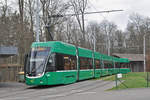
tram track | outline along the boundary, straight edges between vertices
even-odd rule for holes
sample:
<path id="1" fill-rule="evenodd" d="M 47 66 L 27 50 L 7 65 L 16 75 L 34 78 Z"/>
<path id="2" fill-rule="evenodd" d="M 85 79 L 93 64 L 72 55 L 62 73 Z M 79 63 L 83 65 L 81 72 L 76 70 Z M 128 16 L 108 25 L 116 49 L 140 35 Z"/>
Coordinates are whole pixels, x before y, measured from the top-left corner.
<path id="1" fill-rule="evenodd" d="M 104 86 L 111 83 L 112 82 L 108 82 L 97 80 L 96 82 L 90 81 L 89 80 L 90 83 L 86 85 L 86 84 L 88 81 L 80 82 L 82 83 L 78 82 L 73 84 L 63 86 L 48 88 L 44 89 L 46 88 L 42 89 L 31 89 L 31 90 L 27 88 L 28 89 L 22 89 L 14 92 L 10 94 L 5 94 L 7 95 L 0 96 L 1 99 L 6 98 L 16 97 L 20 98 L 18 97 L 22 98 L 20 97 L 26 97 L 30 96 L 30 100 L 31 98 L 33 99 L 36 97 L 34 96 L 43 97 L 45 96 L 49 97 L 49 96 L 53 99 L 66 96 L 72 95 L 74 94 L 83 92 L 92 90 L 96 88 Z"/>
<path id="2" fill-rule="evenodd" d="M 101 87 L 109 84 L 112 83 L 112 81 L 110 81 L 103 84 L 98 84 L 98 85 L 96 85 L 89 88 L 86 88 L 86 89 L 80 88 L 79 90 L 78 88 L 70 90 L 73 92 L 67 91 L 68 93 L 58 94 L 58 95 L 56 95 L 54 98 L 53 96 L 50 96 L 51 97 L 51 99 L 57 99 L 62 97 L 71 96 L 71 95 L 78 94 L 78 93 L 84 93 L 85 92 L 91 91 L 97 88 L 99 88 Z M 87 85 L 88 87 L 89 85 Z M 85 85 L 84 87 L 86 87 Z M 92 92 L 91 92 L 92 93 Z M 94 92 L 93 93 L 94 93 Z M 44 96 L 43 96 L 44 97 Z M 44 99 L 45 99 L 45 98 Z M 48 98 L 47 99 L 48 99 Z"/>

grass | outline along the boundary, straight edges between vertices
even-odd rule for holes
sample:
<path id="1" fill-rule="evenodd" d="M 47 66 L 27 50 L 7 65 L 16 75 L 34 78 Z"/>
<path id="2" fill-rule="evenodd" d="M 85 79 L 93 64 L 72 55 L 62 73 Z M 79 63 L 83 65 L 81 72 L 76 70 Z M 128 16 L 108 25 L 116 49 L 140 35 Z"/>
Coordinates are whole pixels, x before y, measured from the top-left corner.
<path id="1" fill-rule="evenodd" d="M 112 87 L 114 88 L 108 90 L 112 90 L 121 89 L 125 89 L 128 87 L 129 88 L 142 88 L 147 87 L 147 73 L 142 72 L 134 73 L 136 72 L 132 73 L 124 74 L 122 79 L 120 79 L 122 82 L 123 80 L 123 82 L 127 87 L 126 87 L 122 84 L 118 85 L 116 89 L 116 87 Z M 110 76 L 102 79 L 105 81 L 115 81 L 115 75 L 111 76 L 110 78 Z M 150 74 L 149 72 L 149 76 L 150 78 Z M 120 83 L 119 81 L 117 82 Z M 150 86 L 150 81 L 149 84 Z"/>

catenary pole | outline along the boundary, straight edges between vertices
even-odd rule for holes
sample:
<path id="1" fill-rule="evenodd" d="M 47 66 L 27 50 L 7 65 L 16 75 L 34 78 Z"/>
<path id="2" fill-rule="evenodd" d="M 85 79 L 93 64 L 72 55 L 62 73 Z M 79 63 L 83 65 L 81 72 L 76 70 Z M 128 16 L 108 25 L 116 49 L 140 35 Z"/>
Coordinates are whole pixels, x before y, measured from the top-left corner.
<path id="1" fill-rule="evenodd" d="M 146 33 L 143 37 L 143 44 L 144 48 L 143 48 L 144 60 L 144 72 L 146 72 L 146 59 L 145 54 L 146 56 L 145 52 L 146 54 L 145 45 L 145 39 Z"/>
<path id="2" fill-rule="evenodd" d="M 39 0 L 35 0 L 37 1 L 36 4 L 37 2 L 36 15 L 36 42 L 37 42 L 41 41 L 39 39 L 39 26 L 40 28 L 39 24 L 40 25 L 39 12 Z"/>

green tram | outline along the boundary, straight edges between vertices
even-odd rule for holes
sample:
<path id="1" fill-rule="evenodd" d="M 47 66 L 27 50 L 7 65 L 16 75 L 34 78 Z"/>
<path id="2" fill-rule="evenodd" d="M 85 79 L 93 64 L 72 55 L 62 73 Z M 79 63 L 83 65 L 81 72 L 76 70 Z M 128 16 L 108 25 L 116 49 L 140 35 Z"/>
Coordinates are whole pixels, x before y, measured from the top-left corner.
<path id="1" fill-rule="evenodd" d="M 117 58 L 98 53 L 99 52 L 94 52 L 91 50 L 79 47 L 73 45 L 58 41 L 52 41 L 48 42 L 36 42 L 32 44 L 30 53 L 26 55 L 25 60 L 25 81 L 27 85 L 47 85 L 68 84 L 73 83 L 75 82 L 92 78 L 98 78 L 102 76 L 110 75 L 120 73 L 126 73 L 130 72 L 130 68 L 121 68 L 121 63 L 124 67 L 126 63 L 127 65 L 129 61 L 128 59 L 121 58 Z"/>

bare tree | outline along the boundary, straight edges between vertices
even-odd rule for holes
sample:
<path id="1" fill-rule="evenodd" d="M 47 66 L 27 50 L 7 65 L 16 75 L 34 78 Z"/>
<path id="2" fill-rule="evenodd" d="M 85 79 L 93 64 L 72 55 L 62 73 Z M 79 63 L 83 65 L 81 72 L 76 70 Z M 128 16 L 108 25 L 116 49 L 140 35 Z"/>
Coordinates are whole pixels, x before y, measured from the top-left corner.
<path id="1" fill-rule="evenodd" d="M 61 0 L 41 0 L 42 8 L 42 12 L 43 16 L 42 14 L 43 20 L 42 18 L 43 24 L 45 26 L 47 26 L 42 28 L 45 28 L 43 29 L 48 28 L 46 29 L 48 30 L 43 32 L 47 34 L 45 36 L 47 41 L 52 40 L 54 39 L 56 32 L 55 27 L 56 29 L 57 25 L 62 24 L 60 23 L 64 22 L 65 19 L 66 21 L 65 17 L 61 17 L 58 15 L 64 15 L 66 11 L 67 11 L 69 7 L 67 3 Z M 58 34 L 57 35 L 58 37 Z"/>
<path id="2" fill-rule="evenodd" d="M 114 42 L 113 44 L 114 40 L 114 34 L 115 36 L 114 32 L 115 33 L 117 29 L 117 26 L 112 22 L 106 21 L 108 20 L 103 20 L 100 24 L 100 28 L 102 32 L 106 35 L 107 39 L 106 37 L 106 42 L 107 46 L 106 44 L 108 56 L 109 55 L 112 53 L 113 49 L 112 46 L 113 48 Z"/>
<path id="3" fill-rule="evenodd" d="M 115 33 L 113 45 L 114 50 L 113 48 L 113 52 L 115 53 L 125 53 L 126 49 L 126 38 L 125 33 L 120 30 L 117 30 Z"/>
<path id="4" fill-rule="evenodd" d="M 129 47 L 134 48 L 136 49 L 132 52 L 134 52 L 136 51 L 136 53 L 143 53 L 143 37 L 144 35 L 148 35 L 150 30 L 150 19 L 146 17 L 142 16 L 138 14 L 132 14 L 131 16 L 130 14 L 129 24 L 128 22 L 127 28 L 127 32 L 130 36 L 128 40 L 129 40 Z"/>
<path id="5" fill-rule="evenodd" d="M 19 12 L 19 14 L 20 18 L 19 16 L 20 22 L 20 29 L 17 36 L 18 36 L 18 40 L 19 54 L 19 61 L 20 59 L 19 63 L 22 64 L 24 63 L 22 62 L 23 60 L 24 55 L 23 57 L 24 53 L 24 46 L 25 48 L 24 43 L 24 38 L 23 40 L 24 34 L 24 0 L 18 0 Z"/>
<path id="6" fill-rule="evenodd" d="M 71 4 L 76 17 L 78 23 L 82 34 L 82 37 L 81 42 L 84 42 L 80 44 L 84 44 L 81 46 L 85 46 L 85 37 L 86 39 L 85 33 L 86 35 L 85 30 L 85 15 L 84 14 L 87 8 L 87 6 L 88 0 L 71 0 Z"/>
<path id="7" fill-rule="evenodd" d="M 96 40 L 96 51 L 100 51 L 98 50 L 100 49 L 98 45 L 99 45 L 101 41 L 102 44 L 102 41 L 100 39 L 102 35 L 100 31 L 100 28 L 98 23 L 94 22 L 90 22 L 89 24 L 88 22 L 87 29 L 87 38 L 88 36 L 87 41 L 90 45 L 89 44 L 89 48 L 94 50 L 94 37 Z"/>
<path id="8" fill-rule="evenodd" d="M 26 37 L 31 37 L 27 35 L 29 34 L 27 33 L 30 33 L 28 26 L 29 25 L 28 21 L 24 16 L 24 11 L 21 9 L 23 9 L 21 3 L 23 2 L 21 1 L 17 1 L 18 5 L 20 4 L 20 10 L 17 9 L 17 11 L 13 9 L 12 9 L 11 5 L 7 5 L 7 0 L 4 1 L 6 2 L 1 3 L 0 8 L 2 8 L 4 9 L 1 9 L 0 20 L 0 45 L 9 46 L 14 46 L 18 47 L 19 51 L 18 63 L 23 63 L 23 58 L 24 52 L 28 49 L 29 45 L 30 44 L 27 44 L 29 40 L 28 41 Z M 17 12 L 20 11 L 19 13 Z M 13 60 L 15 60 L 14 58 Z"/>
<path id="9" fill-rule="evenodd" d="M 35 34 L 34 29 L 34 25 L 35 17 L 34 19 L 35 15 L 35 12 L 34 14 L 35 10 L 35 4 L 36 0 L 26 0 L 28 1 L 23 1 L 25 2 L 25 6 L 24 11 L 26 14 L 27 19 L 28 18 L 30 25 L 29 23 L 30 29 L 31 36 L 30 34 L 31 40 L 32 42 L 35 41 L 34 34 L 35 36 L 34 32 Z"/>
<path id="10" fill-rule="evenodd" d="M 78 26 L 78 22 L 77 24 L 76 21 L 72 18 L 68 18 L 67 21 L 65 21 L 63 25 L 65 30 L 64 31 L 63 33 L 65 37 L 65 42 L 71 43 L 76 45 L 77 47 L 79 45 L 79 41 L 78 41 L 81 36 L 81 34 L 80 30 Z"/>

